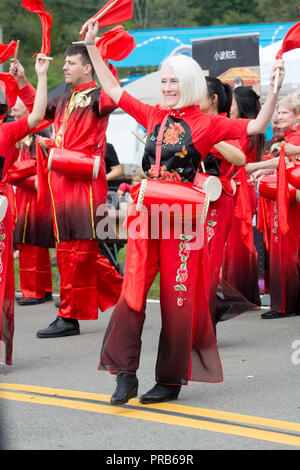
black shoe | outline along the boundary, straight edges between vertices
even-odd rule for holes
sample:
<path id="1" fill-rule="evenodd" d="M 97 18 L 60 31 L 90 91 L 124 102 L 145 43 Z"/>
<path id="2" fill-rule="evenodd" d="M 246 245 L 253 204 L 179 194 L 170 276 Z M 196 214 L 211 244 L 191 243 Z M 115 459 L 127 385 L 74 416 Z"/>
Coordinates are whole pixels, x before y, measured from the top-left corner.
<path id="1" fill-rule="evenodd" d="M 18 305 L 22 306 L 35 305 L 47 302 L 45 298 L 21 297 L 22 298 L 20 298 L 16 298 Z"/>
<path id="2" fill-rule="evenodd" d="M 45 292 L 45 301 L 52 301 L 53 299 L 52 292 Z"/>
<path id="3" fill-rule="evenodd" d="M 263 319 L 269 319 L 282 318 L 286 318 L 293 315 L 289 314 L 283 314 L 276 311 L 271 311 L 273 310 L 265 312 L 261 315 L 262 320 Z"/>
<path id="4" fill-rule="evenodd" d="M 113 405 L 121 405 L 127 403 L 129 399 L 133 398 L 137 396 L 138 386 L 138 380 L 135 374 L 131 373 L 117 373 L 117 386 L 115 391 L 111 397 L 110 403 Z"/>
<path id="5" fill-rule="evenodd" d="M 182 386 L 172 385 L 165 385 L 157 383 L 152 389 L 145 394 L 141 396 L 140 401 L 142 404 L 146 404 L 163 402 L 177 399 Z"/>
<path id="6" fill-rule="evenodd" d="M 79 324 L 78 320 L 74 319 L 68 318 L 57 317 L 55 321 L 53 322 L 46 328 L 38 331 L 36 336 L 39 338 L 51 338 L 78 335 L 80 334 Z"/>

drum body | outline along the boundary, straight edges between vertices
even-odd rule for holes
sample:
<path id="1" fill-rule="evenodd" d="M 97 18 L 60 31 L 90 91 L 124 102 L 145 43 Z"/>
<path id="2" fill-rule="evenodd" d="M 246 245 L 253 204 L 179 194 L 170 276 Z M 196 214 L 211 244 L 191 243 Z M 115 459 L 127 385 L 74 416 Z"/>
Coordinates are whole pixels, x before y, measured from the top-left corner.
<path id="1" fill-rule="evenodd" d="M 271 174 L 273 175 L 264 175 L 259 178 L 257 189 L 259 195 L 268 199 L 276 201 L 277 181 L 277 175 Z M 296 202 L 300 202 L 300 191 L 295 187 L 291 184 L 288 184 L 289 196 L 290 200 Z"/>
<path id="2" fill-rule="evenodd" d="M 85 180 L 95 179 L 98 177 L 101 161 L 99 156 L 88 156 L 82 153 L 68 150 L 69 149 L 52 148 L 49 153 L 48 164 L 48 170 L 60 173 L 70 178 Z"/>

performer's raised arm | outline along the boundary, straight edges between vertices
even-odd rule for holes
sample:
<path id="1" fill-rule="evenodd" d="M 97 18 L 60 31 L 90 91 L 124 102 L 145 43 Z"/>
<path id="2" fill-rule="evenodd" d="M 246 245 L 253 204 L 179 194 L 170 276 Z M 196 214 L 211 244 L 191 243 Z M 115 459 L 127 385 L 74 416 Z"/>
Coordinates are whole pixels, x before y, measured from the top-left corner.
<path id="1" fill-rule="evenodd" d="M 37 75 L 38 79 L 37 90 L 36 94 L 33 108 L 31 112 L 28 117 L 28 127 L 31 129 L 36 127 L 43 118 L 45 114 L 47 102 L 47 72 L 49 65 L 49 61 L 40 54 L 38 54 L 36 61 L 35 68 Z"/>
<path id="2" fill-rule="evenodd" d="M 252 135 L 261 134 L 265 133 L 272 118 L 277 101 L 279 93 L 284 77 L 284 64 L 282 59 L 275 60 L 275 62 L 271 72 L 270 81 L 270 85 L 268 93 L 265 102 L 260 111 L 256 119 L 249 122 L 247 130 L 247 135 Z M 277 68 L 279 70 L 277 91 L 278 92 L 274 93 L 274 85 L 276 72 Z"/>
<path id="3" fill-rule="evenodd" d="M 95 44 L 98 30 L 98 23 L 91 19 L 88 22 L 88 30 L 85 38 L 85 42 L 90 58 L 91 59 L 96 73 L 104 91 L 117 105 L 119 101 L 123 92 L 122 88 L 118 82 L 108 68 L 105 63 L 100 53 Z"/>

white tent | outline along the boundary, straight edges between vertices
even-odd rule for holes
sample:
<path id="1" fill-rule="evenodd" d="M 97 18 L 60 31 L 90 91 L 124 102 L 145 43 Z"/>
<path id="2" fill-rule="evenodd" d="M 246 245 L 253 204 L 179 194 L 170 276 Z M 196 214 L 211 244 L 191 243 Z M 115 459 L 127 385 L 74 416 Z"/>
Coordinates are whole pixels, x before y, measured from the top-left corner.
<path id="1" fill-rule="evenodd" d="M 284 86 L 291 88 L 300 88 L 300 49 L 294 49 L 294 50 L 287 52 L 283 54 L 283 58 L 285 65 L 285 71 Z M 263 48 L 260 46 L 260 60 L 261 82 L 262 87 L 269 85 L 269 81 L 270 73 L 273 64 L 277 53 L 281 48 L 282 40 L 281 40 Z"/>
<path id="2" fill-rule="evenodd" d="M 127 165 L 133 165 L 133 168 L 141 164 L 144 146 L 132 132 L 144 137 L 143 131 L 136 121 L 118 108 L 111 116 L 107 134 L 109 142 L 113 143 L 121 163 Z M 159 72 L 153 72 L 125 86 L 124 89 L 137 98 L 146 103 L 152 104 L 156 104 L 160 102 Z M 300 49 L 296 49 L 283 54 L 283 58 L 285 63 L 285 74 L 284 85 L 281 91 L 281 95 L 300 89 Z M 269 86 L 271 69 L 278 51 L 281 47 L 282 41 L 278 41 L 264 48 L 260 47 L 260 64 L 262 96 L 262 102 Z"/>

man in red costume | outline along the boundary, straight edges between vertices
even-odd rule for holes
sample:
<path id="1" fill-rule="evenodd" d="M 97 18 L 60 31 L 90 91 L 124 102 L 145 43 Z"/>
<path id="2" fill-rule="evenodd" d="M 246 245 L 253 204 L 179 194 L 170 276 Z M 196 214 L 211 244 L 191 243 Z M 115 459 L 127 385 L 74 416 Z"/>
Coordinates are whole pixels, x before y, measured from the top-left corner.
<path id="1" fill-rule="evenodd" d="M 37 176 L 37 155 L 39 134 L 49 138 L 51 134 L 51 129 L 47 128 L 35 134 L 30 135 L 18 142 L 19 155 L 17 160 L 8 172 L 8 180 L 11 184 L 16 186 L 15 201 L 16 212 L 14 234 L 14 244 L 19 250 L 19 265 L 21 297 L 16 297 L 17 303 L 22 306 L 39 304 L 52 299 L 52 281 L 49 248 L 54 247 L 55 243 L 51 215 L 51 202 L 49 190 L 45 195 L 44 201 L 39 201 L 35 183 Z M 18 98 L 11 111 L 11 115 L 16 121 L 29 113 L 23 102 Z M 29 168 L 32 175 L 28 176 Z"/>
<path id="2" fill-rule="evenodd" d="M 76 335 L 80 333 L 78 320 L 92 320 L 98 318 L 98 306 L 102 312 L 115 305 L 120 295 L 122 287 L 122 278 L 105 257 L 100 254 L 96 230 L 98 219 L 97 208 L 106 203 L 107 187 L 104 159 L 106 148 L 105 135 L 108 123 L 109 115 L 116 107 L 110 98 L 98 88 L 93 78 L 93 67 L 84 45 L 73 45 L 67 49 L 64 68 L 65 82 L 71 89 L 59 97 L 48 100 L 48 104 L 45 118 L 54 122 L 55 140 L 55 147 L 71 151 L 79 152 L 90 158 L 96 155 L 101 156 L 101 164 L 97 178 L 89 180 L 69 177 L 62 173 L 49 171 L 48 180 L 52 203 L 53 224 L 57 242 L 57 261 L 61 280 L 60 293 L 61 303 L 56 320 L 46 328 L 37 332 L 38 338 L 44 338 Z M 11 68 L 11 72 L 18 82 L 20 89 L 20 96 L 25 104 L 30 107 L 34 96 L 34 88 L 27 82 L 22 65 L 16 61 Z"/>

